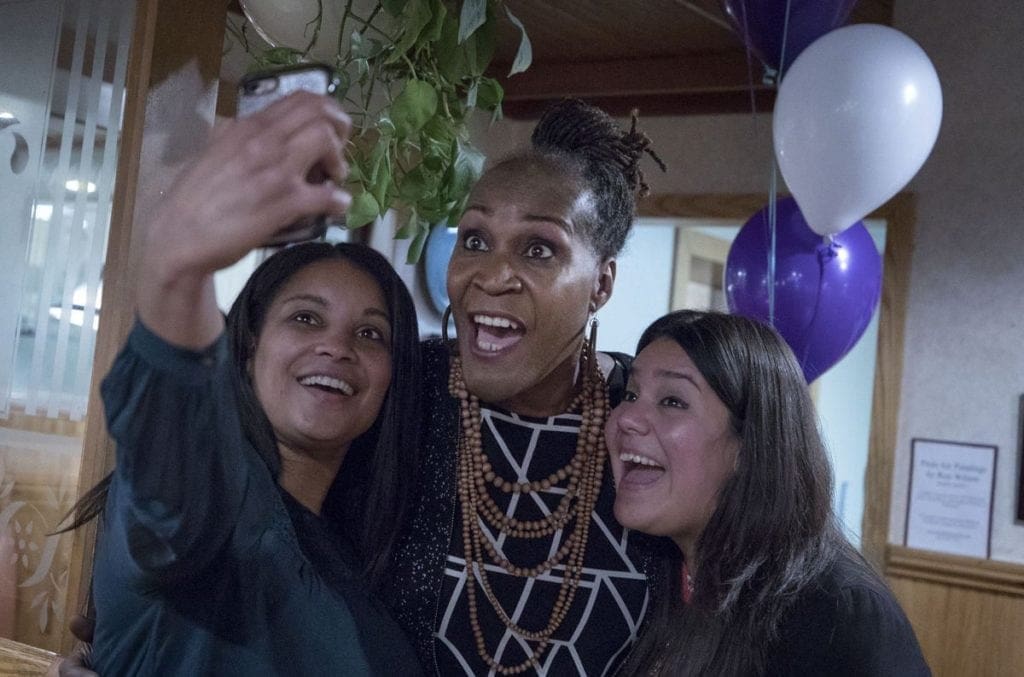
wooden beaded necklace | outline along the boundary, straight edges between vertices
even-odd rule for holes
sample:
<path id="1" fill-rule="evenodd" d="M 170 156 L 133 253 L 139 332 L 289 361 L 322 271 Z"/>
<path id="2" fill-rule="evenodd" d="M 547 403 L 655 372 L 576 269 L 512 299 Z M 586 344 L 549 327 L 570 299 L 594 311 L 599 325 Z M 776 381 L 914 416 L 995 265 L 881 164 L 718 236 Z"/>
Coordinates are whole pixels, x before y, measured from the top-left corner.
<path id="1" fill-rule="evenodd" d="M 504 480 L 495 473 L 483 450 L 479 399 L 466 390 L 459 356 L 452 356 L 448 390 L 459 400 L 461 425 L 458 447 L 458 496 L 461 508 L 464 550 L 468 583 L 466 587 L 470 624 L 478 652 L 487 665 L 502 675 L 517 674 L 539 666 L 539 659 L 549 645 L 551 637 L 565 618 L 579 587 L 591 518 L 599 493 L 607 454 L 603 433 L 609 402 L 606 381 L 597 363 L 592 341 L 584 341 L 579 370 L 583 380 L 582 386 L 569 411 L 581 411 L 581 421 L 575 454 L 568 464 L 544 479 L 521 483 Z M 514 622 L 496 598 L 487 576 L 484 559 L 485 551 L 487 559 L 516 577 L 536 577 L 563 563 L 565 571 L 547 626 L 539 630 L 527 630 Z M 478 619 L 476 588 L 472 583 L 474 572 L 487 599 L 507 629 L 536 644 L 531 656 L 516 666 L 504 666 L 494 659 L 488 650 Z M 534 567 L 515 566 L 500 554 L 481 526 L 481 519 L 501 533 L 518 538 L 539 538 L 547 536 L 575 521 L 575 527 L 555 554 Z M 557 508 L 544 518 L 536 520 L 517 520 L 504 514 L 487 491 L 489 485 L 505 493 L 530 493 L 544 490 L 567 480 L 566 491 Z"/>

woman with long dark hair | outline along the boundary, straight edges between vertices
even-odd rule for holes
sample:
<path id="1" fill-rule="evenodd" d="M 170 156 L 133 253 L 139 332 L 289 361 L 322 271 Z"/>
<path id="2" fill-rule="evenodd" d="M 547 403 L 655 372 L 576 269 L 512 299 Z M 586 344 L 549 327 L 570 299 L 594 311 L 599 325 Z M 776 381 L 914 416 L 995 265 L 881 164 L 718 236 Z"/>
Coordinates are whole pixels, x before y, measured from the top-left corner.
<path id="1" fill-rule="evenodd" d="M 94 563 L 93 596 L 97 612 L 92 665 L 101 674 L 229 674 L 362 675 L 419 674 L 418 661 L 398 625 L 374 598 L 392 554 L 414 475 L 417 442 L 419 357 L 416 315 L 408 291 L 383 256 L 358 244 L 301 243 L 271 256 L 255 271 L 233 305 L 226 326 L 214 299 L 213 274 L 299 217 L 346 208 L 348 199 L 335 188 L 305 183 L 308 169 L 319 162 L 338 181 L 345 172 L 338 155 L 349 123 L 333 101 L 304 94 L 290 97 L 228 129 L 177 181 L 150 220 L 137 291 L 139 319 L 102 386 L 108 429 L 118 448 L 114 473 L 84 504 L 87 510 L 104 501 Z M 239 191 L 242 176 L 265 191 Z"/>
<path id="2" fill-rule="evenodd" d="M 832 511 L 832 473 L 804 378 L 790 350 L 773 330 L 752 320 L 724 314 L 680 310 L 656 321 L 642 334 L 622 404 L 612 412 L 605 430 L 617 486 L 615 514 L 624 526 L 669 539 L 678 547 L 663 560 L 667 583 L 650 622 L 624 673 L 652 675 L 930 675 L 909 622 L 885 584 L 842 535 Z"/>

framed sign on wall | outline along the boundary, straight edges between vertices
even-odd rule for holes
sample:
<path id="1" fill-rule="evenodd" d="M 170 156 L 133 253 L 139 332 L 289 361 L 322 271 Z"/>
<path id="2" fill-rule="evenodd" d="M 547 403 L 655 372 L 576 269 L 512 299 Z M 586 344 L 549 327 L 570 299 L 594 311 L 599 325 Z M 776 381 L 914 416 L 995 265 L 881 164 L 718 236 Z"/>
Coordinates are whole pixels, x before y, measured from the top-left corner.
<path id="1" fill-rule="evenodd" d="M 990 556 L 992 514 L 997 454 L 997 446 L 916 438 L 912 440 L 910 487 L 906 522 L 905 545 L 912 548 L 985 559 Z"/>

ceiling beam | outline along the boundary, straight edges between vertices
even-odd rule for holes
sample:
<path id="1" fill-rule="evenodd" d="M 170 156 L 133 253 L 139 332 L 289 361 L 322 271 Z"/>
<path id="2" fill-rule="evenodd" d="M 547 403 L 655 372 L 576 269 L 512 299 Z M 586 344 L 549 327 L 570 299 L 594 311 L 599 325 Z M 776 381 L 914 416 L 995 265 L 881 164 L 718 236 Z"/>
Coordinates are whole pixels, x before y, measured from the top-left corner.
<path id="1" fill-rule="evenodd" d="M 709 55 L 642 58 L 594 62 L 534 63 L 526 72 L 500 79 L 505 90 L 504 111 L 510 117 L 532 117 L 540 113 L 549 102 L 567 96 L 576 96 L 611 109 L 628 111 L 638 105 L 645 114 L 656 115 L 734 113 L 751 113 L 751 91 L 757 111 L 769 110 L 774 99 L 774 90 L 761 82 L 762 70 L 758 62 L 749 63 L 743 53 L 722 53 Z M 495 73 L 505 73 L 507 65 L 494 68 Z"/>
<path id="2" fill-rule="evenodd" d="M 551 103 L 565 96 L 577 96 L 604 110 L 614 117 L 627 117 L 635 108 L 643 117 L 664 116 L 743 114 L 770 112 L 774 106 L 775 92 L 768 90 L 755 91 L 753 103 L 749 92 L 715 92 L 669 93 L 627 96 L 598 96 L 561 94 L 547 98 L 523 99 L 503 102 L 502 107 L 504 116 L 511 119 L 537 119 Z"/>

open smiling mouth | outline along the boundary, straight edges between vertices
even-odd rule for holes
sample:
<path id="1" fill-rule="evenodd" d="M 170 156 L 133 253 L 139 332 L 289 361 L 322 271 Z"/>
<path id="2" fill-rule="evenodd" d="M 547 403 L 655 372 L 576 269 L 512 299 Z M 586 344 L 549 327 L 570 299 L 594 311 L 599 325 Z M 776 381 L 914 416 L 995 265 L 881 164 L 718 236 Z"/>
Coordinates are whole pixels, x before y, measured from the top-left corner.
<path id="1" fill-rule="evenodd" d="M 497 353 L 509 349 L 518 343 L 526 333 L 524 327 L 515 321 L 505 317 L 476 314 L 471 317 L 476 331 L 476 339 L 475 346 L 479 351 L 487 353 Z"/>
<path id="2" fill-rule="evenodd" d="M 665 474 L 665 468 L 648 457 L 633 453 L 619 453 L 619 459 L 623 466 L 623 475 L 619 486 L 626 485 L 645 486 L 653 484 Z"/>
<path id="3" fill-rule="evenodd" d="M 300 385 L 310 387 L 330 393 L 350 396 L 354 394 L 354 388 L 349 384 L 343 380 L 325 375 L 311 375 L 299 379 Z"/>

